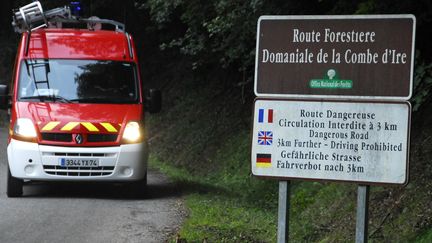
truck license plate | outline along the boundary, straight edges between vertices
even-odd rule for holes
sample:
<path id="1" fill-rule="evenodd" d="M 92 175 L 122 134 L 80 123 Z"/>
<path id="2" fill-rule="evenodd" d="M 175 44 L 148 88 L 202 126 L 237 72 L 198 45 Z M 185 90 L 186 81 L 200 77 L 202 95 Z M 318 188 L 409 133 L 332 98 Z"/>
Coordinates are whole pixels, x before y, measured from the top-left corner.
<path id="1" fill-rule="evenodd" d="M 64 158 L 60 158 L 59 161 L 60 166 L 65 167 L 98 167 L 99 165 L 99 160 L 97 159 L 80 159 Z"/>

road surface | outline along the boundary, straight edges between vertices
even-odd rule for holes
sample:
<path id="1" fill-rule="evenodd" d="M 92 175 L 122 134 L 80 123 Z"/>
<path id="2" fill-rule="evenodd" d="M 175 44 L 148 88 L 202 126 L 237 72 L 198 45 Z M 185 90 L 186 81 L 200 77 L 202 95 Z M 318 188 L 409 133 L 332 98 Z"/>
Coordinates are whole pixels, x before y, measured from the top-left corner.
<path id="1" fill-rule="evenodd" d="M 169 183 L 165 177 L 158 172 L 150 171 L 148 177 L 148 187 L 146 193 L 137 197 L 136 194 L 130 193 L 124 185 L 98 184 L 43 183 L 24 186 L 24 196 L 20 198 L 6 198 L 6 167 L 7 163 L 6 152 L 7 129 L 0 126 L 0 242 L 4 243 L 13 242 L 165 242 L 169 235 L 173 234 L 183 219 L 182 201 L 174 185 Z"/>

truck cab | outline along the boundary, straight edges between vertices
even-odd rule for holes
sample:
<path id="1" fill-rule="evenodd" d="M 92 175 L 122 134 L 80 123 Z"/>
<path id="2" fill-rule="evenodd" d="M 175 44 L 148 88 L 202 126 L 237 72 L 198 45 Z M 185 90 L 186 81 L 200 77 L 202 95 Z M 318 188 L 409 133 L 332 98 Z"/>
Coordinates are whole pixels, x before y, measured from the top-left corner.
<path id="1" fill-rule="evenodd" d="M 16 59 L 12 82 L 9 88 L 0 87 L 0 96 L 3 92 L 2 107 L 10 110 L 10 122 L 7 152 L 8 162 L 7 195 L 11 197 L 22 196 L 24 181 L 82 181 L 133 182 L 143 187 L 146 185 L 148 148 L 144 125 L 144 117 L 146 109 L 152 113 L 160 111 L 160 91 L 151 90 L 145 96 L 133 38 L 125 31 L 122 24 L 111 20 L 79 19 L 73 18 L 66 7 L 49 16 L 52 10 L 44 13 L 38 1 L 21 8 L 14 16 L 15 27 L 22 32 Z M 80 24 L 88 24 L 89 28 L 71 28 L 62 27 L 68 21 Z M 111 25 L 113 29 L 101 29 L 102 24 Z M 31 26 L 31 23 L 40 21 L 44 26 Z M 34 10 L 28 11 L 29 6 Z"/>

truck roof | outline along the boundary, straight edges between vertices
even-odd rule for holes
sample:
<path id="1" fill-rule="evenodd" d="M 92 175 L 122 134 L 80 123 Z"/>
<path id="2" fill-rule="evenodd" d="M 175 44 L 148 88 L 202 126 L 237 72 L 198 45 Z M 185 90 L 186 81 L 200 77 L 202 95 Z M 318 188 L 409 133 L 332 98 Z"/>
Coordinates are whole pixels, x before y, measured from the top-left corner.
<path id="1" fill-rule="evenodd" d="M 66 59 L 84 59 L 105 60 L 134 61 L 136 55 L 134 50 L 129 50 L 134 47 L 132 38 L 126 33 L 117 31 L 77 29 L 57 29 L 44 28 L 33 31 L 31 34 L 27 56 L 24 55 L 25 41 L 28 35 L 24 31 L 21 46 L 21 57 L 26 58 L 45 59 L 49 58 Z M 129 44 L 127 38 L 131 38 Z"/>

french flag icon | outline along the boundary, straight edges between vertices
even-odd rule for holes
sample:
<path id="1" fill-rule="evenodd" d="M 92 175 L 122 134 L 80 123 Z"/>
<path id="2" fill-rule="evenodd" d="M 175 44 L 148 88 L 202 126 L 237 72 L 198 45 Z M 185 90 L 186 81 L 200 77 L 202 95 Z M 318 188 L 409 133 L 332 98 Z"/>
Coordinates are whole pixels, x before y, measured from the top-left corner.
<path id="1" fill-rule="evenodd" d="M 273 123 L 273 109 L 259 109 L 258 116 L 258 122 L 261 123 Z"/>

